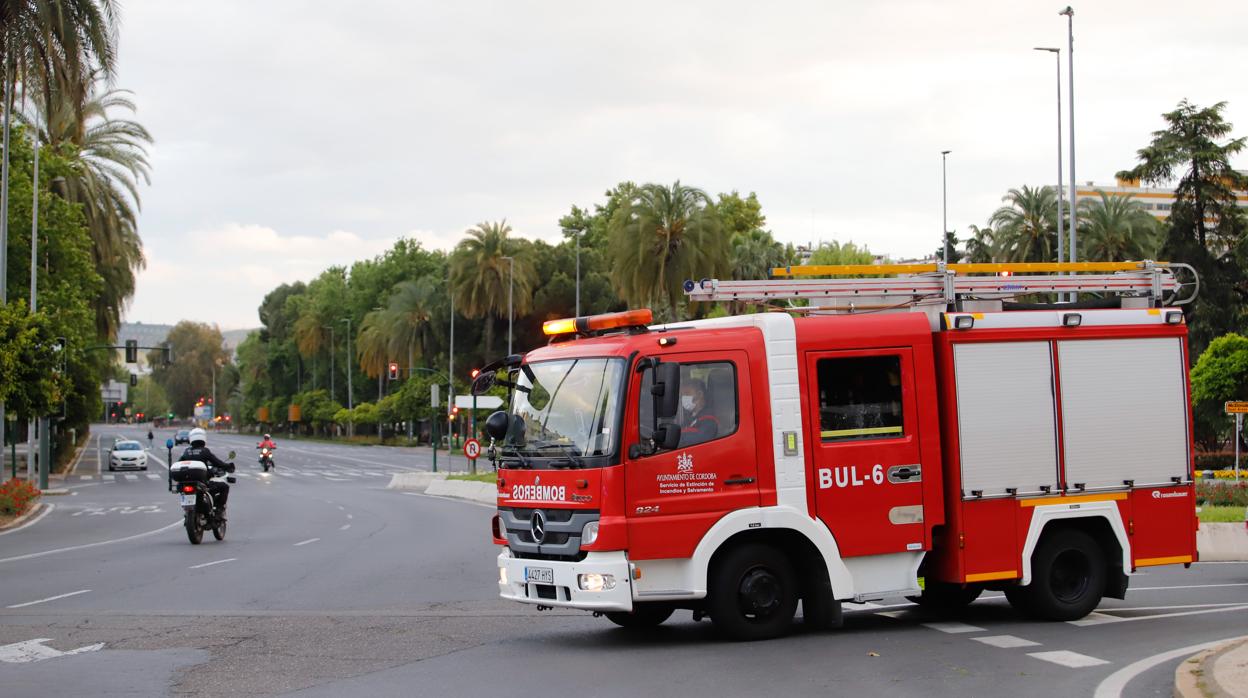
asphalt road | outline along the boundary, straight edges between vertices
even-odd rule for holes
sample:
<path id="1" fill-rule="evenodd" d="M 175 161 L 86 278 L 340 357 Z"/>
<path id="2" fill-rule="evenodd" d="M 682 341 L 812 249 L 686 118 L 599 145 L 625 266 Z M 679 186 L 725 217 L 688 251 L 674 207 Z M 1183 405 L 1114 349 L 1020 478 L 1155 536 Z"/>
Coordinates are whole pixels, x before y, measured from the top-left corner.
<path id="1" fill-rule="evenodd" d="M 279 442 L 276 475 L 260 475 L 252 438 L 212 436 L 213 451 L 237 450 L 240 478 L 231 494 L 228 539 L 191 546 L 180 525 L 180 509 L 165 488 L 164 449 L 159 447 L 147 473 L 100 473 L 91 447 L 66 483 L 72 494 L 49 498 L 55 508 L 27 528 L 0 534 L 0 692 L 3 696 L 200 694 L 610 696 L 695 694 L 882 695 L 1095 695 L 1171 695 L 1173 668 L 1191 651 L 1166 658 L 1165 653 L 1248 633 L 1248 564 L 1231 563 L 1159 568 L 1134 577 L 1127 601 L 1106 601 L 1095 615 L 1077 623 L 1035 623 L 1018 618 L 999 595 L 986 595 L 958 619 L 928 617 L 901 598 L 848 608 L 845 629 L 753 644 L 721 643 L 708 622 L 695 623 L 685 611 L 654 632 L 628 632 L 581 612 L 544 612 L 498 600 L 487 507 L 384 489 L 392 473 L 428 469 L 427 451 Z M 97 426 L 103 438 L 137 432 Z"/>

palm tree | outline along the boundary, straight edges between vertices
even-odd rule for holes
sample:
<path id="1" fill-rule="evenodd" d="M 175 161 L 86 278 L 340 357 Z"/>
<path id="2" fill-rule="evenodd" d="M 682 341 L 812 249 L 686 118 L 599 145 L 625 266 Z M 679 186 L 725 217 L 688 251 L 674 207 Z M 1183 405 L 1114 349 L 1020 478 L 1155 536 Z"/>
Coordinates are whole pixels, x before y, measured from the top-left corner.
<path id="1" fill-rule="evenodd" d="M 92 239 L 96 270 L 105 280 L 105 290 L 95 301 L 97 332 L 104 337 L 114 337 L 124 305 L 134 292 L 136 272 L 145 266 L 142 244 L 137 231 L 137 214 L 140 203 L 138 185 L 150 182 L 150 168 L 147 158 L 147 146 L 153 142 L 151 136 L 142 125 L 130 119 L 113 117 L 111 113 L 120 110 L 133 112 L 136 108 L 127 90 L 98 89 L 103 83 L 94 80 L 84 93 L 63 85 L 49 94 L 53 99 L 49 106 L 37 100 L 27 114 L 17 115 L 27 126 L 35 129 L 41 142 L 57 146 L 68 144 L 76 151 L 76 176 L 69 177 L 57 192 L 71 202 L 80 204 Z"/>
<path id="2" fill-rule="evenodd" d="M 51 95 L 57 84 L 77 86 L 84 94 L 98 71 L 111 78 L 115 66 L 117 13 L 114 0 L 5 0 L 0 6 L 0 35 L 3 39 L 6 79 L 14 86 L 20 80 L 26 93 L 41 93 L 45 106 L 55 101 Z"/>
<path id="3" fill-rule="evenodd" d="M 994 232 L 991 227 L 981 228 L 973 224 L 969 226 L 972 234 L 966 241 L 965 250 L 965 261 L 969 263 L 988 263 L 993 261 L 995 256 L 994 241 Z"/>
<path id="4" fill-rule="evenodd" d="M 388 352 L 390 356 L 399 357 L 406 356 L 408 369 L 414 366 L 414 354 L 418 352 L 422 357 L 429 358 L 431 351 L 432 329 L 430 324 L 438 294 L 438 285 L 434 278 L 426 276 L 414 281 L 402 281 L 394 287 L 381 320 L 388 340 Z"/>
<path id="5" fill-rule="evenodd" d="M 360 367 L 368 377 L 378 377 L 384 372 L 388 361 L 388 339 L 386 335 L 383 318 L 384 309 L 380 311 L 376 310 L 365 314 L 355 341 L 356 357 Z"/>
<path id="6" fill-rule="evenodd" d="M 1024 186 L 1020 189 L 1010 189 L 1006 196 L 1001 199 L 1009 205 L 998 208 L 990 217 L 988 223 L 994 230 L 993 235 L 998 261 L 1015 262 L 1046 262 L 1055 258 L 1055 234 L 1056 196 L 1053 188 Z"/>
<path id="7" fill-rule="evenodd" d="M 1081 258 L 1099 261 L 1119 261 L 1155 259 L 1162 243 L 1160 223 L 1130 196 L 1110 196 L 1098 190 L 1099 199 L 1086 198 L 1079 201 L 1079 236 Z"/>
<path id="8" fill-rule="evenodd" d="M 731 250 L 712 200 L 704 191 L 682 185 L 678 181 L 669 187 L 656 184 L 646 184 L 637 189 L 630 200 L 616 211 L 608 225 L 609 253 L 614 260 L 611 279 L 621 297 L 632 306 L 658 306 L 668 319 L 676 320 L 683 282 L 688 279 L 726 276 L 730 270 Z"/>
<path id="9" fill-rule="evenodd" d="M 497 222 L 483 222 L 467 232 L 467 237 L 457 245 L 450 261 L 450 282 L 455 294 L 455 306 L 466 318 L 486 318 L 484 333 L 484 347 L 487 361 L 493 350 L 493 321 L 508 314 L 508 297 L 514 298 L 513 312 L 517 315 L 527 314 L 531 308 L 532 291 L 535 285 L 535 272 L 527 251 L 518 241 L 508 237 L 512 230 L 505 220 Z"/>
<path id="10" fill-rule="evenodd" d="M 784 246 L 775 240 L 770 232 L 759 228 L 745 233 L 738 233 L 733 235 L 730 241 L 732 252 L 732 278 L 740 280 L 764 279 L 769 277 L 773 268 L 784 266 L 787 262 Z"/>

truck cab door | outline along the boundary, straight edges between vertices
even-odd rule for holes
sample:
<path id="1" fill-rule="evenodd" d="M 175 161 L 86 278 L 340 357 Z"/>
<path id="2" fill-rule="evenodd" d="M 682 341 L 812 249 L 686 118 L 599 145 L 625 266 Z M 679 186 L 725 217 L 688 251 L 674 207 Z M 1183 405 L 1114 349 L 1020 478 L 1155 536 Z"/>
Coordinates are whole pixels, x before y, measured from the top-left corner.
<path id="1" fill-rule="evenodd" d="M 926 550 L 929 545 L 923 520 L 923 464 L 920 459 L 917 408 L 912 349 L 898 348 L 807 353 L 809 404 L 816 408 L 807 416 L 814 466 L 815 505 L 818 517 L 830 528 L 844 557 Z"/>
<path id="2" fill-rule="evenodd" d="M 707 530 L 728 511 L 759 506 L 759 494 L 754 422 L 751 401 L 743 398 L 742 391 L 751 385 L 746 352 L 738 350 L 664 353 L 662 363 L 677 362 L 681 365 L 681 396 L 703 395 L 693 410 L 682 407 L 675 421 L 682 431 L 678 447 L 646 454 L 645 445 L 654 432 L 653 402 L 651 392 L 654 370 L 633 371 L 628 395 L 633 395 L 625 418 L 632 422 L 625 432 L 636 437 L 630 447 L 626 445 L 625 478 L 630 555 L 632 559 L 688 557 Z"/>

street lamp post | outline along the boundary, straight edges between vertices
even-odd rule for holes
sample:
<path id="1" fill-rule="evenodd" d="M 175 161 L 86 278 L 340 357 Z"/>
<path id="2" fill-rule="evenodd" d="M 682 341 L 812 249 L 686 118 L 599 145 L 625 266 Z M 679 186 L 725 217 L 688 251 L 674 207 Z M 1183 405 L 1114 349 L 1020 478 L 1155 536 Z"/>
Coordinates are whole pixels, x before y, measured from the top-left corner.
<path id="1" fill-rule="evenodd" d="M 1068 18 L 1068 83 L 1069 97 L 1068 101 L 1069 117 L 1069 177 L 1070 195 L 1069 258 L 1071 262 L 1077 262 L 1077 201 L 1076 178 L 1075 144 L 1074 103 L 1073 61 L 1073 8 L 1069 6 L 1058 14 Z M 1073 302 L 1076 298 L 1076 294 L 1072 293 L 1070 298 Z"/>
<path id="2" fill-rule="evenodd" d="M 508 349 L 507 354 L 509 357 L 512 353 L 513 329 L 513 321 L 514 317 L 513 312 L 514 274 L 514 257 L 505 256 L 501 258 L 509 262 L 509 278 L 508 311 L 509 322 L 508 331 Z"/>
<path id="3" fill-rule="evenodd" d="M 30 283 L 29 309 L 32 314 L 37 312 L 37 274 L 38 228 L 39 178 L 39 140 L 37 131 L 34 136 L 34 160 L 32 186 L 33 194 L 31 236 Z M 35 470 L 37 434 L 43 439 L 47 439 L 47 434 L 36 427 L 37 421 L 32 415 L 28 423 L 27 481 L 33 481 Z M 40 487 L 46 489 L 47 485 L 46 464 L 40 458 L 38 473 L 39 471 Z M 44 426 L 41 419 L 39 426 Z"/>
<path id="4" fill-rule="evenodd" d="M 947 221 L 947 169 L 946 164 L 947 156 L 952 150 L 941 150 L 942 160 L 942 240 L 943 262 L 947 267 L 949 260 L 948 230 Z"/>
<path id="5" fill-rule="evenodd" d="M 349 318 L 343 318 L 339 321 L 345 322 L 347 326 L 346 350 L 348 389 L 348 410 L 353 410 L 353 392 L 351 350 L 351 319 Z M 349 422 L 349 436 L 354 436 L 353 420 Z"/>
<path id="6" fill-rule="evenodd" d="M 580 308 L 580 287 L 581 283 L 580 264 L 580 249 L 579 240 L 581 233 L 580 228 L 574 228 L 573 231 L 575 235 L 576 266 L 575 273 L 575 317 L 581 317 Z"/>
<path id="7" fill-rule="evenodd" d="M 331 384 L 330 388 L 331 396 L 331 401 L 336 398 L 335 381 L 335 342 L 334 327 L 330 325 L 326 325 L 321 327 L 330 331 L 331 336 L 330 355 L 331 361 L 330 380 Z"/>
<path id="8" fill-rule="evenodd" d="M 1053 53 L 1056 59 L 1057 93 L 1057 157 L 1058 173 L 1056 190 L 1057 194 L 1057 261 L 1061 264 L 1064 260 L 1065 237 L 1064 224 L 1064 198 L 1062 182 L 1063 169 L 1062 162 L 1062 135 L 1061 88 L 1060 71 L 1061 73 L 1060 48 L 1037 47 L 1033 50 Z"/>

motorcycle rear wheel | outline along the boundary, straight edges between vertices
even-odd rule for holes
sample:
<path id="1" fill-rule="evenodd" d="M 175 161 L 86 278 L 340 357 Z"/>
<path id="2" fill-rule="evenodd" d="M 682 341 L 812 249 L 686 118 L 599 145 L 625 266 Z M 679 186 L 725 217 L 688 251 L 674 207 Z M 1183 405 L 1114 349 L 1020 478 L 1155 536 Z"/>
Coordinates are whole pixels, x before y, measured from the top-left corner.
<path id="1" fill-rule="evenodd" d="M 226 534 L 227 522 L 222 520 L 213 530 L 213 534 L 216 540 L 220 541 L 224 540 Z"/>
<path id="2" fill-rule="evenodd" d="M 186 513 L 185 520 L 185 527 L 190 543 L 197 545 L 202 542 L 203 534 L 203 529 L 199 522 L 198 514 L 192 511 Z"/>

